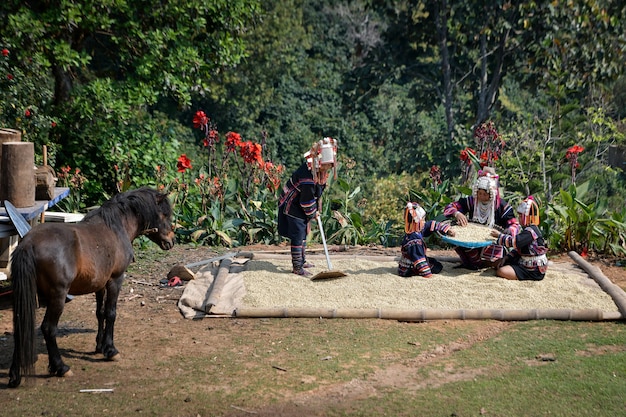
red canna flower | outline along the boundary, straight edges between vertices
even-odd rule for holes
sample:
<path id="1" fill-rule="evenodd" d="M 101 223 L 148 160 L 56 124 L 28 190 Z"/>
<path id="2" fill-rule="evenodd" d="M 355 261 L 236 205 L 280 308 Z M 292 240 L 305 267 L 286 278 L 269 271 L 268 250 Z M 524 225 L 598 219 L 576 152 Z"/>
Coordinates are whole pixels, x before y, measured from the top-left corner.
<path id="1" fill-rule="evenodd" d="M 187 154 L 181 154 L 177 161 L 177 171 L 183 173 L 188 169 L 192 169 L 191 160 L 185 155 Z"/>
<path id="2" fill-rule="evenodd" d="M 215 129 L 210 129 L 207 134 L 205 138 L 203 140 L 203 145 L 206 147 L 211 147 L 216 143 L 219 141 L 219 134 L 217 130 Z"/>
<path id="3" fill-rule="evenodd" d="M 13 80 L 13 78 L 14 78 L 12 74 L 8 73 L 10 74 L 7 74 L 8 81 L 9 80 Z"/>
<path id="4" fill-rule="evenodd" d="M 225 143 L 227 152 L 233 152 L 235 151 L 237 147 L 241 146 L 241 135 L 235 132 L 228 132 L 226 135 L 226 141 Z"/>
<path id="5" fill-rule="evenodd" d="M 3 49 L 2 50 L 2 55 L 5 57 L 9 55 L 9 50 L 5 48 Z"/>
<path id="6" fill-rule="evenodd" d="M 220 199 L 223 198 L 224 194 L 224 190 L 219 178 L 217 177 L 213 177 L 211 182 L 210 185 L 210 194 L 216 198 Z"/>
<path id="7" fill-rule="evenodd" d="M 573 166 L 578 164 L 577 160 L 578 158 L 578 154 L 584 151 L 584 147 L 577 145 L 575 145 L 567 149 L 566 156 L 566 158 L 570 163 Z"/>
<path id="8" fill-rule="evenodd" d="M 254 143 L 250 141 L 246 141 L 240 145 L 240 154 L 246 163 L 251 164 L 255 162 L 260 165 L 263 161 L 261 156 L 262 148 L 260 144 Z"/>
<path id="9" fill-rule="evenodd" d="M 31 113 L 30 109 L 26 109 L 25 112 L 25 117 L 31 117 L 32 113 Z"/>
<path id="10" fill-rule="evenodd" d="M 54 128 L 57 126 L 57 123 L 53 121 L 52 123 L 51 121 L 51 127 Z"/>
<path id="11" fill-rule="evenodd" d="M 471 160 L 470 153 L 475 156 L 476 152 L 474 149 L 467 147 L 460 152 L 460 157 L 461 161 L 462 161 L 469 165 L 471 164 Z"/>
<path id="12" fill-rule="evenodd" d="M 440 167 L 436 166 L 438 165 L 434 165 L 430 167 L 430 172 L 429 174 L 433 184 L 433 188 L 436 188 L 436 186 L 441 184 L 442 183 L 441 176 L 441 172 Z"/>
<path id="13" fill-rule="evenodd" d="M 584 147 L 577 145 L 575 145 L 569 148 L 568 149 L 566 155 L 580 154 L 583 150 L 584 152 Z"/>
<path id="14" fill-rule="evenodd" d="M 578 154 L 584 151 L 584 147 L 578 145 L 574 145 L 567 150 L 565 158 L 569 161 L 571 171 L 571 175 L 572 183 L 575 183 L 576 177 L 576 169 L 580 167 L 580 165 L 578 162 Z"/>
<path id="15" fill-rule="evenodd" d="M 265 161 L 261 166 L 267 178 L 266 183 L 266 188 L 272 192 L 276 192 L 280 187 L 281 179 L 281 175 L 284 169 L 283 165 L 276 165 L 270 161 Z"/>
<path id="16" fill-rule="evenodd" d="M 480 150 L 481 154 L 479 163 L 481 167 L 492 165 L 494 161 L 497 161 L 505 145 L 505 142 L 497 131 L 493 122 L 489 121 L 490 122 L 483 123 L 475 129 L 474 134 L 475 142 Z"/>
<path id="17" fill-rule="evenodd" d="M 204 182 L 205 178 L 205 176 L 204 174 L 200 174 L 199 177 L 194 180 L 194 182 L 197 184 L 195 185 L 200 185 Z"/>
<path id="18" fill-rule="evenodd" d="M 209 119 L 207 115 L 206 115 L 204 111 L 198 110 L 195 114 L 193 118 L 193 124 L 194 128 L 202 128 L 207 125 L 208 125 L 209 121 Z"/>

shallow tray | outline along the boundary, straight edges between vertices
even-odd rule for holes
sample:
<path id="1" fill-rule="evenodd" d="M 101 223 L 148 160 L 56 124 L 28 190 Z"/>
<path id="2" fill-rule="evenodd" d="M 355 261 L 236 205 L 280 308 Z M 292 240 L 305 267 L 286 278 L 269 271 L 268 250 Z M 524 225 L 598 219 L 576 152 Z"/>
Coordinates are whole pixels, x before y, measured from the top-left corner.
<path id="1" fill-rule="evenodd" d="M 441 235 L 442 240 L 453 245 L 468 248 L 476 248 L 485 247 L 490 245 L 495 242 L 489 240 L 483 241 L 474 242 L 464 241 L 460 241 L 446 235 Z"/>
<path id="2" fill-rule="evenodd" d="M 488 246 L 494 243 L 495 239 L 490 239 L 475 241 L 471 241 L 459 240 L 453 237 L 439 233 L 439 234 L 444 242 L 457 246 L 468 248 L 479 248 Z M 475 223 L 471 223 L 472 225 L 477 226 L 483 228 L 490 229 L 486 226 Z M 452 221 L 449 223 L 454 226 L 456 223 Z M 493 228 L 499 229 L 497 226 Z"/>

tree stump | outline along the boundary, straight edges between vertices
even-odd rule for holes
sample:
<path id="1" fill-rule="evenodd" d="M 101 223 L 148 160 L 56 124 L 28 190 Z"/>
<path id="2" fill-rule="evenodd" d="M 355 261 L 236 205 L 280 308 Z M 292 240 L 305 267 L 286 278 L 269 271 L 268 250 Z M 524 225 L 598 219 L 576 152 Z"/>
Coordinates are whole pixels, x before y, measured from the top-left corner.
<path id="1" fill-rule="evenodd" d="M 21 131 L 14 129 L 4 128 L 0 128 L 0 185 L 1 183 L 1 171 L 2 149 L 2 144 L 6 142 L 21 142 Z"/>
<path id="2" fill-rule="evenodd" d="M 0 166 L 0 201 L 9 200 L 16 208 L 30 207 L 35 204 L 35 176 L 34 153 L 34 144 L 31 142 L 6 142 L 2 144 L 2 156 Z"/>

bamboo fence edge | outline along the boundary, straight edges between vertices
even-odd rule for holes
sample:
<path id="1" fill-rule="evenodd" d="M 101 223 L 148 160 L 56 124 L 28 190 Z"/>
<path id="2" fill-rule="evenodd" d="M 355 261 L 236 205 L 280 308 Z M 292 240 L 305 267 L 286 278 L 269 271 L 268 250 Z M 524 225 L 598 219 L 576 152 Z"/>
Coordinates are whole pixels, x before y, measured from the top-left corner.
<path id="1" fill-rule="evenodd" d="M 618 286 L 614 284 L 604 275 L 600 269 L 592 265 L 582 258 L 579 254 L 574 251 L 570 251 L 568 254 L 579 266 L 587 272 L 590 277 L 596 281 L 601 288 L 612 298 L 618 309 L 621 314 L 622 318 L 626 318 L 626 293 Z"/>
<path id="2" fill-rule="evenodd" d="M 453 310 L 439 310 L 435 309 L 423 310 L 366 309 L 338 309 L 316 308 L 285 308 L 239 307 L 233 312 L 233 316 L 240 318 L 332 318 L 369 319 L 373 318 L 406 321 L 463 320 L 488 320 L 511 321 L 548 320 L 579 321 L 593 321 L 620 320 L 622 316 L 619 312 L 604 312 L 598 309 L 575 310 L 571 309 L 540 309 L 522 310 L 488 309 L 473 310 L 469 309 Z"/>

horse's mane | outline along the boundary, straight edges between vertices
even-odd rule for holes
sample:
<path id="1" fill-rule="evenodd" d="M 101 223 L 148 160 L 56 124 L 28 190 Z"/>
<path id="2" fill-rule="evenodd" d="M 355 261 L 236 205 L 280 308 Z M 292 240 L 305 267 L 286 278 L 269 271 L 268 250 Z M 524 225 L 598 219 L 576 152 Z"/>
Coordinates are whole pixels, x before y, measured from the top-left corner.
<path id="1" fill-rule="evenodd" d="M 97 218 L 101 219 L 107 226 L 114 230 L 123 229 L 124 226 L 122 221 L 125 217 L 132 216 L 137 219 L 140 229 L 146 229 L 151 228 L 154 221 L 159 219 L 161 213 L 168 219 L 172 214 L 172 209 L 168 199 L 156 190 L 146 187 L 137 189 L 114 195 L 111 199 L 105 202 L 97 209 L 90 212 L 84 217 L 83 222 L 89 222 L 93 221 Z"/>

